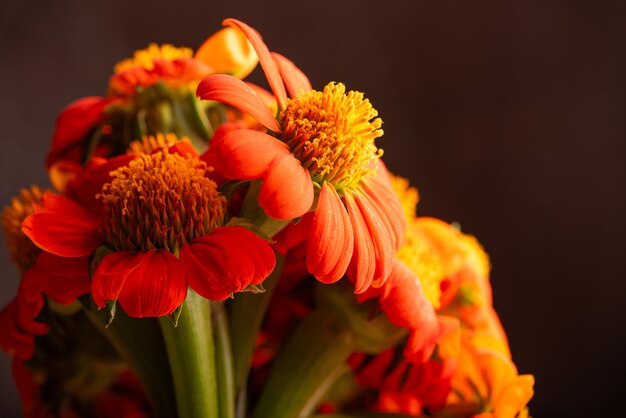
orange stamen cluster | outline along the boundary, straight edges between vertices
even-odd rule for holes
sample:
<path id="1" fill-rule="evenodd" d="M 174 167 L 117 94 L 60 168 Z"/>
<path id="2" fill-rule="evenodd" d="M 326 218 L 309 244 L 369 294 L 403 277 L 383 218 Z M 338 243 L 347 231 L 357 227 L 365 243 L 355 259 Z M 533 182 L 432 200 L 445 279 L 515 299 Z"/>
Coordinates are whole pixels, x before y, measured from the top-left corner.
<path id="1" fill-rule="evenodd" d="M 144 136 L 142 139 L 131 142 L 128 149 L 128 153 L 136 155 L 145 154 L 150 154 L 160 149 L 169 147 L 179 142 L 189 142 L 188 138 L 184 137 L 180 139 L 174 134 L 166 134 L 158 133 L 155 135 Z"/>
<path id="2" fill-rule="evenodd" d="M 381 118 L 377 118 L 378 113 L 362 93 L 353 91 L 347 93 L 344 84 L 329 83 L 322 91 L 311 91 L 303 93 L 293 99 L 289 100 L 285 109 L 280 115 L 283 131 L 282 139 L 287 143 L 293 153 L 309 171 L 313 181 L 319 184 L 330 182 L 340 193 L 343 189 L 355 187 L 362 177 L 373 170 L 373 160 L 383 152 L 375 146 L 374 140 L 383 135 Z"/>
<path id="3" fill-rule="evenodd" d="M 153 43 L 144 49 L 135 51 L 133 57 L 125 59 L 117 63 L 114 68 L 114 73 L 118 74 L 137 68 L 142 68 L 148 70 L 152 70 L 154 67 L 154 63 L 156 59 L 173 60 L 180 58 L 190 58 L 194 55 L 192 49 L 188 48 L 178 48 L 169 44 L 159 45 Z"/>
<path id="4" fill-rule="evenodd" d="M 11 259 L 15 262 L 20 270 L 24 272 L 35 264 L 35 260 L 41 250 L 33 244 L 31 240 L 22 231 L 22 223 L 27 217 L 35 212 L 37 208 L 42 202 L 43 191 L 38 186 L 33 186 L 29 189 L 21 189 L 19 196 L 13 198 L 11 202 L 10 206 L 6 207 L 2 213 L 2 224 L 7 245 Z"/>
<path id="5" fill-rule="evenodd" d="M 206 176 L 206 165 L 197 158 L 189 156 L 185 157 L 163 150 L 150 154 L 141 154 L 127 166 L 118 169 L 111 173 L 113 180 L 105 185 L 100 196 L 104 204 L 105 218 L 103 229 L 107 243 L 119 251 L 147 251 L 153 249 L 165 249 L 177 255 L 181 247 L 195 238 L 207 234 L 214 228 L 223 224 L 226 210 L 226 199 L 218 192 L 216 184 Z"/>

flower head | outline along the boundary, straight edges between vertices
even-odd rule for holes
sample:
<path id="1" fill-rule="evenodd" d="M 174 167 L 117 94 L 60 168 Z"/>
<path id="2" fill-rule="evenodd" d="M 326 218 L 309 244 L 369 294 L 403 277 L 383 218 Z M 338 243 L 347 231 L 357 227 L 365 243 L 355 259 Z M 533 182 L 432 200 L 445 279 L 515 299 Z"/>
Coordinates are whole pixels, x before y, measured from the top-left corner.
<path id="1" fill-rule="evenodd" d="M 258 203 L 270 217 L 281 219 L 296 219 L 314 210 L 312 227 L 305 233 L 310 236 L 307 261 L 309 270 L 319 280 L 325 283 L 335 282 L 345 274 L 355 283 L 355 292 L 362 293 L 371 286 L 380 287 L 391 272 L 393 255 L 404 239 L 405 223 L 401 207 L 391 188 L 384 169 L 379 169 L 381 152 L 373 142 L 382 135 L 382 122 L 369 101 L 359 92 L 347 92 L 343 84 L 330 83 L 321 91 L 313 90 L 306 76 L 290 61 L 281 55 L 270 52 L 256 31 L 240 21 L 227 19 L 225 24 L 238 28 L 245 34 L 255 49 L 279 107 L 278 119 L 249 85 L 226 75 L 210 75 L 200 83 L 197 93 L 201 99 L 220 101 L 236 107 L 254 117 L 274 134 L 245 129 L 233 130 L 211 142 L 212 151 L 221 163 L 219 169 L 226 178 L 242 180 L 262 179 Z M 312 206 L 317 198 L 317 207 Z"/>
<path id="2" fill-rule="evenodd" d="M 135 317 L 169 315 L 185 300 L 188 286 L 207 299 L 222 300 L 250 285 L 262 282 L 273 269 L 275 261 L 273 253 L 266 242 L 243 227 L 225 225 L 226 200 L 218 191 L 215 183 L 207 177 L 208 168 L 185 139 L 181 141 L 171 136 L 148 138 L 130 148 L 136 153 L 89 165 L 77 180 L 77 189 L 93 192 L 78 194 L 62 195 L 44 194 L 42 211 L 29 216 L 22 229 L 40 247 L 63 258 L 86 257 L 102 246 L 104 255 L 94 271 L 91 285 L 93 298 L 100 307 L 108 301 L 118 301 L 128 314 Z"/>

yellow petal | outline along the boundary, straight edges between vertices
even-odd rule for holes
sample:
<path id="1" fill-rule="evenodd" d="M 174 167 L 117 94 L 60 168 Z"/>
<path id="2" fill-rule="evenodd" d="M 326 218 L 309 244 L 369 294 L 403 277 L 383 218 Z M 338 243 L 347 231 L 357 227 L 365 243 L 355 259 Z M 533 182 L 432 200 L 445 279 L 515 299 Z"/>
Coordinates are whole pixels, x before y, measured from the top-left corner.
<path id="1" fill-rule="evenodd" d="M 242 32 L 235 28 L 230 27 L 226 27 L 217 32 L 207 39 L 200 47 L 195 54 L 195 58 L 213 68 L 216 73 L 230 74 L 238 78 L 243 79 L 254 70 L 258 62 L 257 56 L 252 46 Z"/>

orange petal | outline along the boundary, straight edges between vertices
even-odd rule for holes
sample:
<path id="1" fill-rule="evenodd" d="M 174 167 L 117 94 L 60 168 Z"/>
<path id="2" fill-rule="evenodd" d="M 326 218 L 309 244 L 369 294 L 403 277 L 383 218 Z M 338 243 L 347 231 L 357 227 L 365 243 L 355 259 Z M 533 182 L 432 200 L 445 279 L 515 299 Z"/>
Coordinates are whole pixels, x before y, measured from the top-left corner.
<path id="1" fill-rule="evenodd" d="M 269 167 L 260 190 L 259 204 L 269 216 L 278 219 L 294 219 L 302 216 L 310 210 L 314 199 L 314 191 L 310 174 L 295 157 L 290 154 L 279 156 L 273 160 Z"/>
<path id="2" fill-rule="evenodd" d="M 45 294 L 57 303 L 64 304 L 68 304 L 74 301 L 78 297 L 89 292 L 91 287 L 89 272 L 90 265 L 89 261 L 89 257 L 69 258 L 59 257 L 49 253 L 43 252 L 38 257 L 36 263 L 36 267 L 44 272 L 49 277 L 45 290 Z"/>
<path id="3" fill-rule="evenodd" d="M 196 59 L 203 62 L 208 65 L 217 73 L 223 73 L 232 75 L 240 79 L 244 78 L 254 70 L 258 61 L 257 56 L 252 46 L 243 33 L 235 28 L 228 27 L 220 30 L 207 39 L 198 49 L 195 55 Z"/>
<path id="4" fill-rule="evenodd" d="M 350 279 L 355 285 L 355 293 L 359 294 L 364 292 L 370 287 L 376 271 L 376 262 L 374 245 L 371 237 L 368 231 L 367 225 L 353 197 L 350 193 L 345 193 L 344 200 L 352 224 L 352 228 L 354 235 L 354 252 L 348 269 L 347 274 Z"/>
<path id="5" fill-rule="evenodd" d="M 281 129 L 275 117 L 257 94 L 244 82 L 232 76 L 221 74 L 215 74 L 207 77 L 201 81 L 196 91 L 196 95 L 203 100 L 212 100 L 222 102 L 235 107 L 251 115 L 267 128 L 275 132 L 281 132 Z"/>
<path id="6" fill-rule="evenodd" d="M 354 235 L 349 216 L 334 187 L 325 182 L 322 186 L 317 207 L 314 214 L 313 225 L 307 251 L 307 268 L 318 280 L 324 283 L 333 283 L 340 279 L 346 272 L 352 256 L 354 244 Z"/>
<path id="7" fill-rule="evenodd" d="M 256 52 L 269 84 L 278 102 L 281 109 L 285 108 L 287 97 L 284 84 L 275 62 L 272 58 L 268 49 L 258 32 L 246 24 L 236 19 L 224 19 L 223 24 L 237 27 L 243 32 L 253 46 Z"/>
<path id="8" fill-rule="evenodd" d="M 141 253 L 136 254 L 128 250 L 123 252 L 113 252 L 105 256 L 95 270 L 92 281 L 92 293 L 94 300 L 99 307 L 104 307 L 107 301 L 113 301 L 118 300 L 121 290 L 129 274 L 141 264 L 145 259 Z"/>
<path id="9" fill-rule="evenodd" d="M 244 180 L 257 179 L 264 176 L 272 163 L 277 157 L 289 155 L 287 145 L 273 137 L 261 132 L 245 129 L 237 129 L 228 132 L 212 141 L 211 146 L 215 150 L 221 174 L 230 179 Z"/>
<path id="10" fill-rule="evenodd" d="M 278 67 L 281 76 L 289 93 L 289 97 L 295 98 L 300 91 L 305 92 L 312 90 L 312 87 L 310 82 L 304 73 L 290 60 L 278 53 L 272 52 L 271 55 Z"/>

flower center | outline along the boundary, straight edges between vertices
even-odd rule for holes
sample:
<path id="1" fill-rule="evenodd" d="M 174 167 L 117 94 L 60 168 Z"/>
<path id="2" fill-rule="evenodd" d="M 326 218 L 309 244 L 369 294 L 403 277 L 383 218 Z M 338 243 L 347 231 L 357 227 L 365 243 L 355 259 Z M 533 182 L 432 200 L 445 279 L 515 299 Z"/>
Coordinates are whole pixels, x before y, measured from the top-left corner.
<path id="1" fill-rule="evenodd" d="M 375 145 L 374 140 L 383 135 L 382 122 L 376 111 L 362 93 L 353 91 L 347 93 L 344 84 L 329 83 L 322 91 L 310 91 L 288 101 L 287 105 L 280 117 L 283 130 L 282 140 L 287 143 L 295 157 L 299 159 L 304 167 L 308 169 L 314 182 L 321 184 L 326 181 L 332 184 L 340 192 L 345 188 L 354 187 L 364 175 L 373 170 L 373 159 L 383 154 Z"/>
<path id="2" fill-rule="evenodd" d="M 165 249 L 177 255 L 181 247 L 195 238 L 207 234 L 214 228 L 223 224 L 226 208 L 226 199 L 218 192 L 216 184 L 206 176 L 207 165 L 196 157 L 186 156 L 170 153 L 166 149 L 150 154 L 141 154 L 127 166 L 119 168 L 111 173 L 113 180 L 105 185 L 100 196 L 104 203 L 105 219 L 103 227 L 106 242 L 119 251 L 147 251 L 153 249 Z"/>
<path id="3" fill-rule="evenodd" d="M 150 70 L 154 69 L 154 62 L 159 59 L 170 60 L 174 60 L 180 58 L 190 58 L 194 55 L 192 49 L 188 48 L 178 48 L 169 44 L 159 45 L 153 43 L 144 49 L 135 51 L 133 57 L 125 59 L 117 63 L 114 68 L 114 73 L 119 74 L 123 72 L 137 68 L 141 68 L 146 70 Z"/>
<path id="4" fill-rule="evenodd" d="M 2 214 L 2 224 L 10 257 L 17 265 L 19 269 L 23 272 L 34 265 L 37 255 L 41 252 L 22 231 L 22 223 L 27 217 L 35 212 L 37 206 L 42 203 L 43 192 L 38 186 L 33 186 L 29 189 L 22 189 L 19 196 L 13 198 L 10 206 L 6 207 Z"/>

